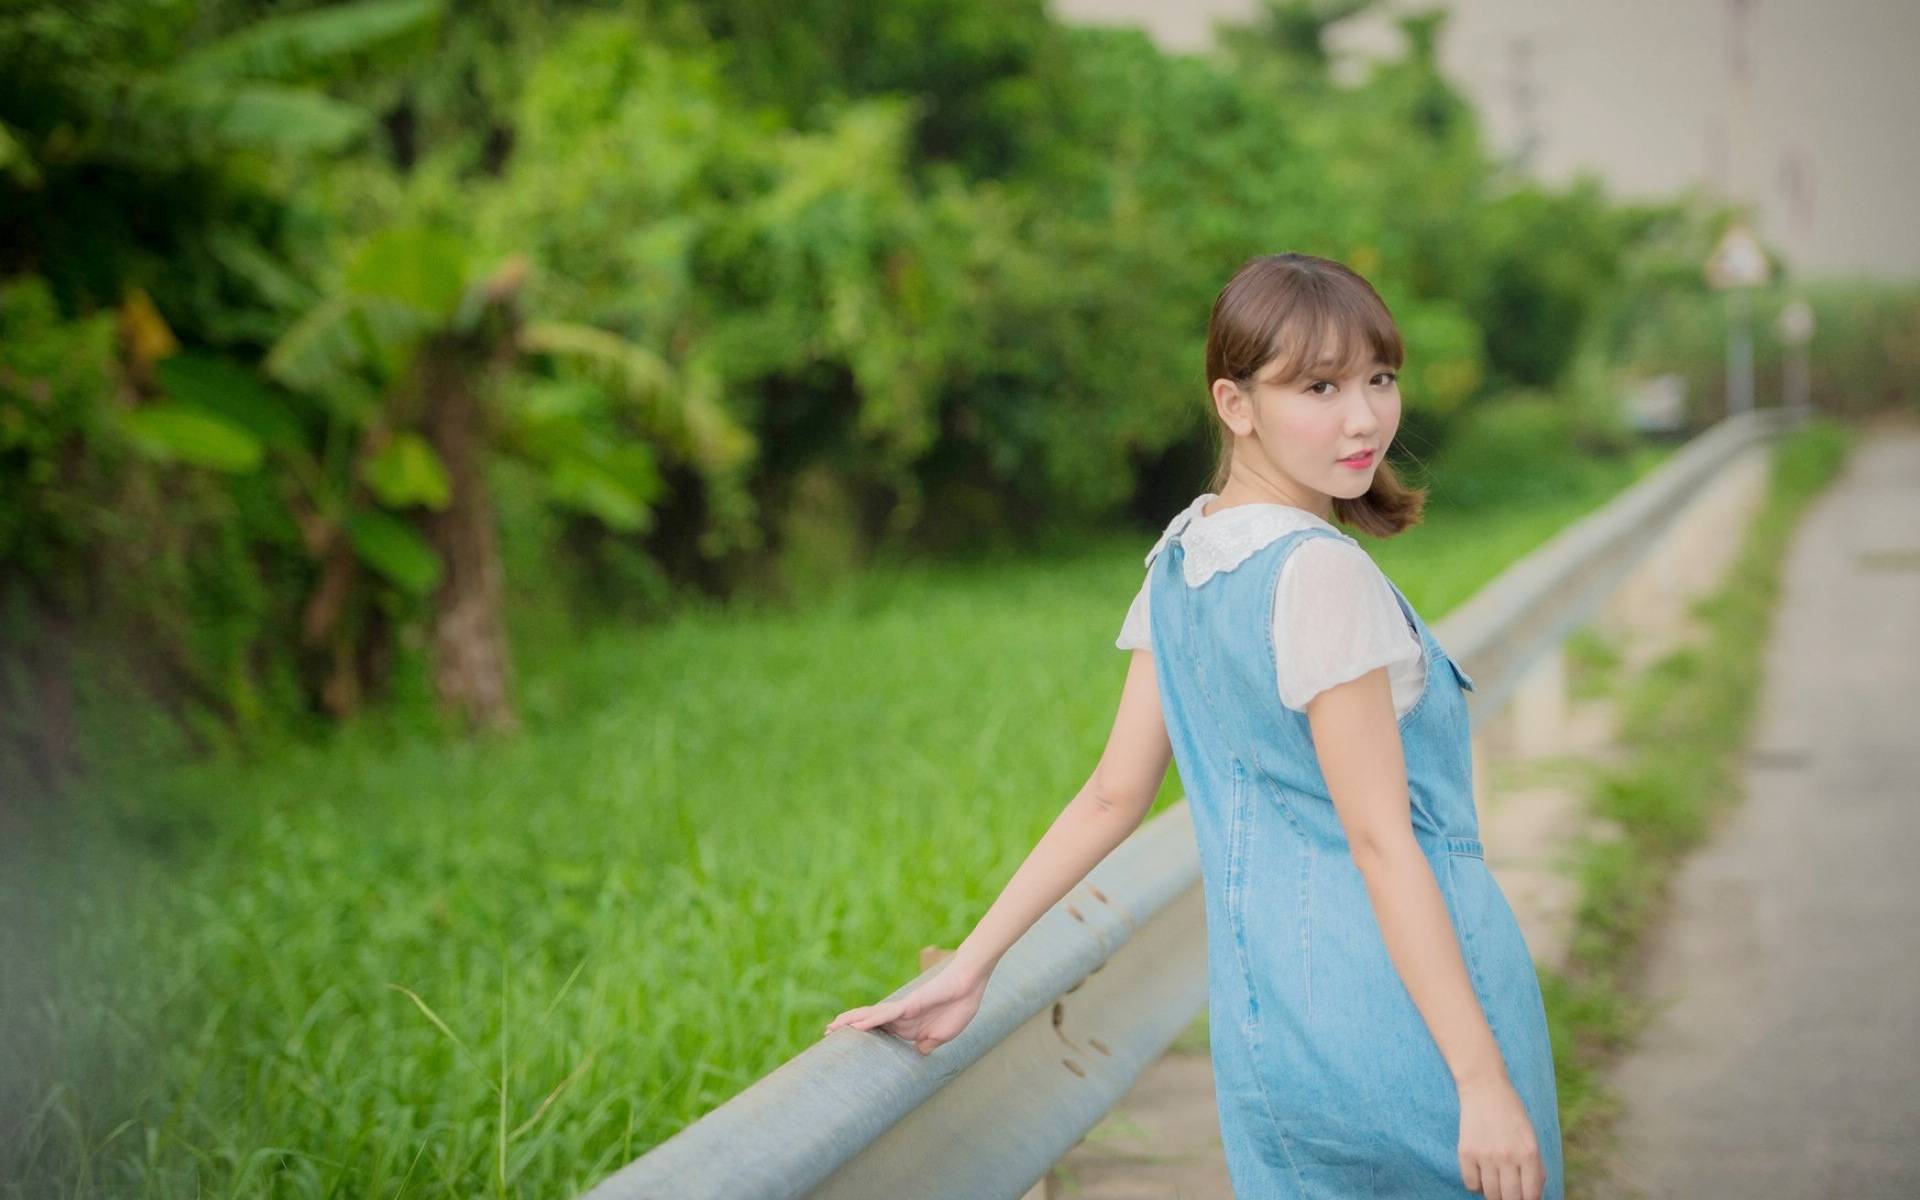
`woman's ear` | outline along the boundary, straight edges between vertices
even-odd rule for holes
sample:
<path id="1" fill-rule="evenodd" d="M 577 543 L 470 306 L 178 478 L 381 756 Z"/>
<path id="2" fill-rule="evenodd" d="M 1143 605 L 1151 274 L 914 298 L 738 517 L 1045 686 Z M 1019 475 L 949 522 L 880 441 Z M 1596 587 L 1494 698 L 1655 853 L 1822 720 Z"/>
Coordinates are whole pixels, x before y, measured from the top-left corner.
<path id="1" fill-rule="evenodd" d="M 1248 393 L 1232 380 L 1223 377 L 1212 381 L 1212 396 L 1217 414 L 1222 422 L 1237 436 L 1249 436 L 1253 429 L 1252 401 Z"/>

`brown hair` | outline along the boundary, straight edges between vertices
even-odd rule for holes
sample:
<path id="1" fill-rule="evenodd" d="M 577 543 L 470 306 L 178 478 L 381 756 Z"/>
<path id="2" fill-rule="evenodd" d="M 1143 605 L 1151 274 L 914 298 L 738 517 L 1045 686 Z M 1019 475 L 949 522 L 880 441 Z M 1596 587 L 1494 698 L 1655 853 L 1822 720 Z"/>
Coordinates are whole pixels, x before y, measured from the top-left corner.
<path id="1" fill-rule="evenodd" d="M 1266 364 L 1284 357 L 1282 381 L 1293 382 L 1317 364 L 1337 363 L 1337 373 L 1344 376 L 1364 362 L 1379 359 L 1397 370 L 1405 360 L 1403 342 L 1387 306 L 1364 278 L 1338 262 L 1297 252 L 1259 256 L 1244 263 L 1222 289 L 1214 303 L 1206 340 L 1206 378 L 1209 391 L 1216 379 L 1226 378 L 1245 388 Z M 1376 536 L 1390 536 L 1420 522 L 1427 492 L 1404 484 L 1384 459 L 1376 467 L 1370 489 L 1361 497 L 1333 499 L 1334 519 Z M 1234 439 L 1209 398 L 1210 422 L 1218 452 L 1217 466 L 1207 489 L 1217 493 L 1228 481 Z M 1322 351 L 1337 344 L 1339 356 Z"/>

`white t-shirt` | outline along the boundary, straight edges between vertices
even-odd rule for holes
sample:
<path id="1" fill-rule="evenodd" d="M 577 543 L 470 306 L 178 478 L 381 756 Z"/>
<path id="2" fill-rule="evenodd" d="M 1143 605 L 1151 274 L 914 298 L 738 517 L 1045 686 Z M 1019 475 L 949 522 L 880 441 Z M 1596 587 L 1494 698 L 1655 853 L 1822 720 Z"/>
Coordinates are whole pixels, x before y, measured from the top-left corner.
<path id="1" fill-rule="evenodd" d="M 1271 615 L 1276 674 L 1282 704 L 1299 712 L 1321 691 L 1386 665 L 1396 714 L 1403 715 L 1415 704 L 1424 686 L 1426 664 L 1418 634 L 1396 600 L 1390 583 L 1362 547 L 1329 523 L 1300 508 L 1273 502 L 1227 506 L 1208 516 L 1201 510 L 1217 496 L 1211 492 L 1200 495 L 1185 511 L 1183 575 L 1188 587 L 1199 586 L 1219 570 L 1230 570 L 1273 540 L 1304 527 L 1326 528 L 1340 535 L 1336 538 L 1308 538 L 1295 547 L 1283 565 Z M 1149 576 L 1133 599 L 1116 642 L 1118 649 L 1150 649 Z M 1183 519 L 1176 516 L 1168 532 Z"/>

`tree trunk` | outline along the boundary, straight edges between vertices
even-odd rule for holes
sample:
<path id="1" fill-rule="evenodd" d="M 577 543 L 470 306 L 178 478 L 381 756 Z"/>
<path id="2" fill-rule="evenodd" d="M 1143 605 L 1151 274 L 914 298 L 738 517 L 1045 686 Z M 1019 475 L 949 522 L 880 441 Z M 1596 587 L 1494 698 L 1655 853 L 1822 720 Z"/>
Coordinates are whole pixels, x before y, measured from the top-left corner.
<path id="1" fill-rule="evenodd" d="M 0 714 L 0 734 L 8 744 L 0 749 L 0 829 L 7 829 L 8 816 L 24 817 L 27 804 L 59 796 L 81 772 L 75 741 L 71 622 L 52 606 L 27 593 L 14 636 L 0 641 L 0 702 L 7 710 Z"/>
<path id="2" fill-rule="evenodd" d="M 491 364 L 457 339 L 443 336 L 432 341 L 421 353 L 419 361 L 423 408 L 423 433 L 442 461 L 451 482 L 449 505 L 423 519 L 428 541 L 441 557 L 443 572 L 431 601 L 431 650 L 434 688 L 442 703 L 461 714 L 472 727 L 506 732 L 519 726 L 512 702 L 510 653 L 501 613 L 502 577 L 491 501 L 485 478 L 487 435 L 481 390 L 489 381 Z"/>
<path id="3" fill-rule="evenodd" d="M 359 709 L 362 692 L 354 651 L 354 635 L 345 618 L 358 586 L 359 562 L 343 533 L 331 528 L 325 534 L 312 536 L 310 545 L 321 548 L 319 577 L 302 610 L 301 647 L 303 658 L 314 664 L 312 670 L 318 677 L 317 694 L 321 708 L 334 718 L 345 718 Z"/>

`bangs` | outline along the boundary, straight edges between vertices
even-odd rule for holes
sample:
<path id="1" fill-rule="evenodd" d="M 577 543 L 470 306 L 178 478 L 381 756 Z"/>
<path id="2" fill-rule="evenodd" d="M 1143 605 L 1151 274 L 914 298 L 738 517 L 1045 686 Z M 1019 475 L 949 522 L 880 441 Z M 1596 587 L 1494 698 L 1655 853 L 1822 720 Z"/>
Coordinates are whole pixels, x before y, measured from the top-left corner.
<path id="1" fill-rule="evenodd" d="M 1278 373 L 1271 376 L 1275 383 L 1290 383 L 1306 377 L 1343 377 L 1377 361 L 1397 370 L 1403 363 L 1403 343 L 1388 314 L 1369 297 L 1344 288 L 1302 289 L 1283 310 L 1275 314 L 1273 331 L 1267 342 L 1270 355 L 1253 373 L 1259 373 L 1269 364 L 1278 363 Z"/>

